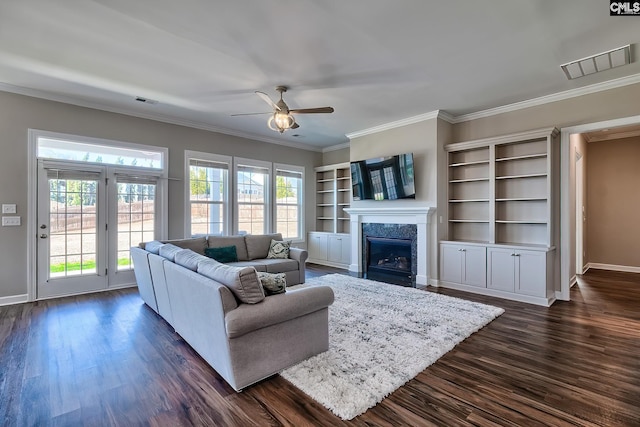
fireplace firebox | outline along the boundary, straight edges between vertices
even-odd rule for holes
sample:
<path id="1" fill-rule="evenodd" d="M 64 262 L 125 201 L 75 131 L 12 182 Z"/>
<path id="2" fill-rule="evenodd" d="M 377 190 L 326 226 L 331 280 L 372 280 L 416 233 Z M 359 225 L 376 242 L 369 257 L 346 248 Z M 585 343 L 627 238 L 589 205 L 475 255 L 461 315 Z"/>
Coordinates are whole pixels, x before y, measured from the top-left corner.
<path id="1" fill-rule="evenodd" d="M 378 280 L 405 286 L 413 286 L 414 280 L 414 276 L 412 272 L 412 239 L 385 238 L 366 236 L 366 248 L 365 277 L 374 280 Z"/>

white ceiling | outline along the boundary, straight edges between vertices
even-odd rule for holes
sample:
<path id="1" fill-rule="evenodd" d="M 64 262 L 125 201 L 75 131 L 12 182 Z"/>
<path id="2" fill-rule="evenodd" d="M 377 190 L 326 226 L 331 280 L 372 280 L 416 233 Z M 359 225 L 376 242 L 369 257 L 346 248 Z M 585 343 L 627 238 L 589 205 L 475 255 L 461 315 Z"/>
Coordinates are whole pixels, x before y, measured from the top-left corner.
<path id="1" fill-rule="evenodd" d="M 569 82 L 560 68 L 560 64 L 628 44 L 640 42 L 640 17 L 611 17 L 604 0 L 449 0 L 440 2 L 421 0 L 229 0 L 1 0 L 0 5 L 0 90 L 21 92 L 224 132 L 316 149 L 347 142 L 346 134 L 438 110 L 457 116 L 640 73 L 640 61 Z M 270 111 L 268 106 L 252 92 L 259 89 L 276 98 L 275 85 L 289 85 L 285 98 L 290 108 L 334 106 L 335 113 L 298 116 L 299 129 L 281 135 L 266 128 L 267 116 L 230 117 L 235 113 Z M 136 95 L 158 101 L 154 106 L 133 100 Z M 640 51 L 634 44 L 632 58 Z"/>

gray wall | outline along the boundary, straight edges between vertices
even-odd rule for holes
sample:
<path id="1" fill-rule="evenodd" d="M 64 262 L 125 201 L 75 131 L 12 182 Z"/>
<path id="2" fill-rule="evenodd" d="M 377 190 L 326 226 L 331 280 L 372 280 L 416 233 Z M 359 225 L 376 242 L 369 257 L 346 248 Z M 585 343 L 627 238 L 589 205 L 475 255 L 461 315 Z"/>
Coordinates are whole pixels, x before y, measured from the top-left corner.
<path id="1" fill-rule="evenodd" d="M 593 142 L 588 143 L 589 159 L 586 170 L 587 182 L 587 249 L 590 263 L 595 263 L 640 268 L 640 227 L 638 227 L 638 212 L 640 212 L 640 200 L 638 188 L 640 181 L 640 137 L 635 137 L 609 141 Z"/>
<path id="2" fill-rule="evenodd" d="M 352 207 L 399 207 L 406 206 L 437 207 L 438 201 L 438 161 L 439 151 L 449 137 L 448 132 L 449 126 L 441 124 L 439 119 L 432 119 L 421 122 L 381 132 L 352 139 L 350 149 L 350 160 L 354 161 L 383 156 L 388 156 L 412 152 L 414 156 L 414 167 L 416 196 L 415 200 L 411 199 L 376 201 L 369 200 L 352 202 Z M 440 213 L 436 212 L 431 218 L 432 223 L 430 229 L 428 277 L 432 279 L 438 278 L 438 268 L 437 245 L 439 233 L 436 220 Z M 439 137 L 439 129 L 442 136 Z"/>
<path id="3" fill-rule="evenodd" d="M 336 164 L 350 161 L 350 148 L 349 147 L 341 149 L 323 152 L 322 157 L 322 164 L 327 165 Z"/>
<path id="4" fill-rule="evenodd" d="M 453 125 L 453 142 L 458 142 L 502 135 L 545 127 L 555 126 L 559 128 L 639 115 L 640 111 L 640 83 L 590 94 L 555 102 L 460 123 Z"/>
<path id="5" fill-rule="evenodd" d="M 165 147 L 169 147 L 169 176 L 181 181 L 169 181 L 169 238 L 183 237 L 184 228 L 184 150 L 193 150 L 304 166 L 306 171 L 305 194 L 314 194 L 314 167 L 322 164 L 322 153 L 257 141 L 143 119 L 19 95 L 0 92 L 0 147 L 0 203 L 15 203 L 22 218 L 22 227 L 0 227 L 0 297 L 26 294 L 28 265 L 27 252 L 27 226 L 26 222 L 28 194 L 27 181 L 27 137 L 29 128 Z M 306 229 L 310 232 L 315 222 L 314 203 L 307 203 L 305 209 Z"/>

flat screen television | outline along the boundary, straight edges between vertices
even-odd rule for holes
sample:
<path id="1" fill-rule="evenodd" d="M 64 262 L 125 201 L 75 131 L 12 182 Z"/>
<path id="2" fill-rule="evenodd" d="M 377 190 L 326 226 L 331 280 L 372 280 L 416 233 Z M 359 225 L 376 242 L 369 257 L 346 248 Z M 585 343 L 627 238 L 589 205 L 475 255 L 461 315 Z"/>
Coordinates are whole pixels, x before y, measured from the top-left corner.
<path id="1" fill-rule="evenodd" d="M 408 198 L 415 198 L 414 170 L 413 153 L 403 154 L 351 162 L 350 166 L 351 170 L 353 200 L 390 200 Z"/>

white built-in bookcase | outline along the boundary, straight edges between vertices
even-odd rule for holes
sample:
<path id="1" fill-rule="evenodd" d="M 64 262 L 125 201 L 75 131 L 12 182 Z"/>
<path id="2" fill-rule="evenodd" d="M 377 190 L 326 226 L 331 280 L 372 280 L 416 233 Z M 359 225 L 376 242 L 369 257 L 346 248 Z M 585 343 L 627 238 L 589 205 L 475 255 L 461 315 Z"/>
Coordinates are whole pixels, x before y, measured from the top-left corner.
<path id="1" fill-rule="evenodd" d="M 448 168 L 449 234 L 448 240 L 452 241 L 548 247 L 555 245 L 554 239 L 552 187 L 554 156 L 557 144 L 558 129 L 550 128 L 487 139 L 450 144 L 445 147 L 449 154 Z"/>

